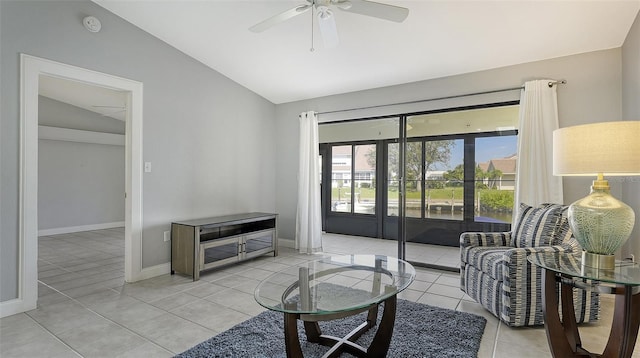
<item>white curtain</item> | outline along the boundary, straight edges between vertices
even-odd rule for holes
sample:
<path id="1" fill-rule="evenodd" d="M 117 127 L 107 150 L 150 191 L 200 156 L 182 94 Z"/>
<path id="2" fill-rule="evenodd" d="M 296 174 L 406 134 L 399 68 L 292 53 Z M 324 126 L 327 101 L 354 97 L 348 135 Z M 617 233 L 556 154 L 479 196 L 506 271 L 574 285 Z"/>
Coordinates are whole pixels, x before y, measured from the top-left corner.
<path id="1" fill-rule="evenodd" d="M 532 206 L 537 206 L 543 203 L 563 203 L 562 177 L 553 176 L 552 163 L 552 132 L 558 128 L 557 93 L 556 85 L 549 87 L 550 80 L 537 80 L 526 82 L 521 96 L 519 122 L 517 172 L 515 198 L 514 204 L 516 211 L 520 203 L 525 203 Z"/>
<path id="2" fill-rule="evenodd" d="M 319 175 L 319 160 L 318 123 L 317 114 L 312 111 L 300 113 L 299 120 L 300 124 L 299 141 L 299 149 L 298 200 L 296 222 L 296 248 L 302 253 L 310 254 L 316 252 L 322 251 L 321 212 Z"/>

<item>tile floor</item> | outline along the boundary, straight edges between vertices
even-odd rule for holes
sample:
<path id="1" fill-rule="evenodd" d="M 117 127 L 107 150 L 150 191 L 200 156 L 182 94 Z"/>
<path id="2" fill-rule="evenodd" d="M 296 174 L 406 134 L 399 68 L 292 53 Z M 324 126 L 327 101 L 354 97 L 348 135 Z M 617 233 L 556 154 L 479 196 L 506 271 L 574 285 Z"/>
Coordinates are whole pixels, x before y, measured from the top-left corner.
<path id="1" fill-rule="evenodd" d="M 187 277 L 166 275 L 131 284 L 123 282 L 124 252 L 123 229 L 103 230 L 43 237 L 39 238 L 39 296 L 38 309 L 0 319 L 0 354 L 2 358 L 19 357 L 170 357 L 264 310 L 253 300 L 253 291 L 259 280 L 287 266 L 316 258 L 312 255 L 302 255 L 289 248 L 281 248 L 278 257 L 266 256 L 203 274 L 200 281 L 194 282 Z M 418 268 L 416 280 L 400 297 L 409 300 L 482 315 L 488 320 L 478 357 L 550 357 L 543 328 L 514 329 L 505 326 L 459 290 L 457 273 Z M 382 253 L 396 256 L 396 242 L 336 235 L 325 235 L 324 248 L 325 253 Z M 602 321 L 580 327 L 585 348 L 601 352 L 608 334 L 612 313 L 612 301 L 603 295 Z M 457 266 L 458 249 L 435 246 L 408 245 L 407 256 L 410 260 L 427 260 L 438 265 Z M 636 347 L 633 358 L 640 358 L 640 348 Z"/>

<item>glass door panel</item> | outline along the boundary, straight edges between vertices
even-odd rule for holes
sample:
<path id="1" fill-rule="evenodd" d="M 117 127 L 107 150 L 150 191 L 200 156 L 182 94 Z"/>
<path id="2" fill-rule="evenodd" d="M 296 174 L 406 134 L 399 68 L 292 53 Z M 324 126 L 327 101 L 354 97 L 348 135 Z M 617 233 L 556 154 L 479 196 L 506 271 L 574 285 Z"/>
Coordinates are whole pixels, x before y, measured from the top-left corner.
<path id="1" fill-rule="evenodd" d="M 424 144 L 425 148 L 425 181 L 424 185 L 426 189 L 425 206 L 425 218 L 435 219 L 458 220 L 463 220 L 464 198 L 464 168 L 463 161 L 464 157 L 463 153 L 464 143 L 464 139 L 450 139 L 448 140 L 425 140 Z"/>
<path id="2" fill-rule="evenodd" d="M 352 154 L 352 145 L 345 145 L 343 146 L 333 146 L 331 150 L 331 166 L 331 211 L 338 212 L 352 212 L 351 189 L 351 176 Z"/>
<path id="3" fill-rule="evenodd" d="M 514 205 L 514 195 L 517 154 L 517 139 L 516 135 L 499 136 L 475 138 L 476 156 L 476 168 L 475 199 L 476 222 L 511 223 Z"/>
<path id="4" fill-rule="evenodd" d="M 399 147 L 398 143 L 387 143 L 386 145 L 387 159 L 386 157 L 387 165 L 387 179 L 385 182 L 385 190 L 387 198 L 387 205 L 386 216 L 398 217 L 399 213 L 398 205 L 399 201 L 400 180 L 398 170 L 399 161 L 398 160 Z"/>
<path id="5" fill-rule="evenodd" d="M 369 144 L 365 145 L 354 145 L 354 183 L 353 187 L 355 191 L 355 198 L 354 213 L 365 214 L 375 214 L 376 206 L 376 182 L 375 178 L 376 170 L 376 144 Z"/>

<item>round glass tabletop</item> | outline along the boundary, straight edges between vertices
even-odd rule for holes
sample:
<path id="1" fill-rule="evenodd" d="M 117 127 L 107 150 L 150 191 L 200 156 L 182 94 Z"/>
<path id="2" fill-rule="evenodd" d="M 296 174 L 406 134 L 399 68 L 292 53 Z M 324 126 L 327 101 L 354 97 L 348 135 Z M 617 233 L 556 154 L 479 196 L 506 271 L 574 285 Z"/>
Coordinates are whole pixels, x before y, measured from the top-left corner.
<path id="1" fill-rule="evenodd" d="M 637 263 L 623 262 L 617 262 L 614 270 L 598 269 L 582 265 L 580 256 L 565 253 L 550 252 L 532 254 L 527 258 L 531 263 L 544 268 L 567 276 L 617 284 L 633 286 L 640 286 L 640 267 Z"/>
<path id="2" fill-rule="evenodd" d="M 407 288 L 415 279 L 415 269 L 406 261 L 383 255 L 346 255 L 342 256 L 331 256 L 287 268 L 268 277 L 259 284 L 255 291 L 255 299 L 261 305 L 271 310 L 289 313 L 312 314 L 330 314 L 355 310 L 368 307 L 381 302 Z"/>

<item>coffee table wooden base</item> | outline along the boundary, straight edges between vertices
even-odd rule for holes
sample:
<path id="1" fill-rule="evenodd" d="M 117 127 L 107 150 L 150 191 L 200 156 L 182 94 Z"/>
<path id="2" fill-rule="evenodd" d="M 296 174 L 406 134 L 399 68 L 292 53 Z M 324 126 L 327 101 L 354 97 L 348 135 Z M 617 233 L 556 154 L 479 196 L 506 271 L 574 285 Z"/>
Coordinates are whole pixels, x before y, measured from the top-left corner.
<path id="1" fill-rule="evenodd" d="M 576 322 L 573 300 L 572 286 L 565 282 L 552 271 L 543 268 L 543 308 L 546 334 L 553 357 L 597 357 L 628 358 L 632 356 L 640 325 L 640 293 L 633 294 L 633 288 L 629 286 L 617 286 L 612 293 L 616 295 L 613 320 L 609 338 L 603 354 L 593 354 L 583 348 Z M 560 283 L 560 297 L 562 304 L 562 315 L 563 319 L 561 322 L 558 310 L 558 279 Z"/>
<path id="2" fill-rule="evenodd" d="M 397 302 L 397 295 L 392 295 L 384 301 L 384 308 L 381 322 L 370 346 L 366 348 L 354 343 L 361 335 L 376 325 L 378 309 L 378 304 L 362 309 L 331 315 L 308 315 L 292 313 L 284 313 L 284 328 L 287 357 L 292 358 L 303 357 L 298 334 L 297 319 L 303 320 L 307 341 L 331 347 L 323 357 L 337 357 L 344 351 L 358 357 L 385 357 L 390 344 L 394 326 Z M 317 321 L 326 321 L 355 315 L 368 309 L 367 320 L 342 338 L 322 334 Z"/>

